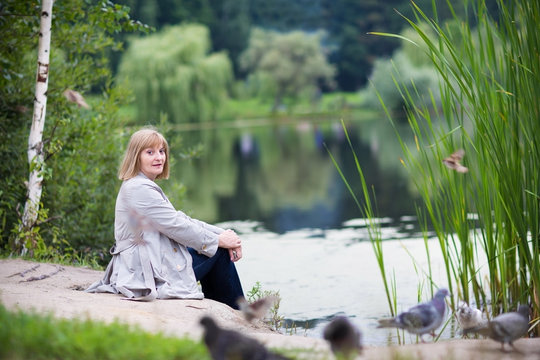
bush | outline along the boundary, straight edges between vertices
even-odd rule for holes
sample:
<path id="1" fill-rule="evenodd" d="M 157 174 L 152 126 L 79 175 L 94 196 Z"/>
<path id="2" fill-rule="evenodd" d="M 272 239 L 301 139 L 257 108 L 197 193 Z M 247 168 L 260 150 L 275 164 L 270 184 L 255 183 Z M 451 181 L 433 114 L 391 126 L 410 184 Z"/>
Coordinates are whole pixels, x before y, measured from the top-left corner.
<path id="1" fill-rule="evenodd" d="M 19 213 L 26 199 L 25 182 L 28 178 L 29 167 L 26 156 L 26 146 L 32 118 L 33 90 L 35 85 L 38 35 L 41 8 L 34 0 L 8 0 L 3 2 L 0 29 L 8 40 L 0 43 L 3 56 L 0 68 L 0 136 L 3 140 L 0 146 L 0 153 L 5 160 L 0 165 L 0 175 L 3 180 L 0 184 L 0 249 L 16 253 L 21 251 L 21 243 L 14 240 L 29 235 L 30 255 L 43 258 L 60 256 L 67 251 L 72 258 L 79 258 L 82 252 L 91 253 L 91 249 L 110 245 L 112 236 L 112 214 L 117 184 L 115 173 L 121 155 L 122 123 L 117 114 L 118 106 L 127 101 L 127 90 L 113 84 L 107 58 L 108 51 L 121 49 L 121 44 L 115 42 L 113 36 L 117 32 L 148 29 L 129 18 L 127 8 L 105 1 L 92 3 L 82 0 L 68 0 L 54 3 L 47 109 L 43 139 L 45 165 L 39 222 L 24 234 L 20 233 Z M 87 111 L 67 102 L 62 93 L 68 88 L 76 90 L 84 95 L 92 108 Z"/>
<path id="2" fill-rule="evenodd" d="M 22 312 L 9 312 L 0 304 L 0 359 L 52 359 L 77 360 L 112 359 L 116 360 L 129 359 L 178 359 L 210 359 L 204 344 L 186 338 L 182 339 L 169 337 L 161 334 L 151 334 L 140 329 L 116 322 L 108 325 L 88 320 L 75 320 L 57 319 L 49 315 L 26 314 Z"/>

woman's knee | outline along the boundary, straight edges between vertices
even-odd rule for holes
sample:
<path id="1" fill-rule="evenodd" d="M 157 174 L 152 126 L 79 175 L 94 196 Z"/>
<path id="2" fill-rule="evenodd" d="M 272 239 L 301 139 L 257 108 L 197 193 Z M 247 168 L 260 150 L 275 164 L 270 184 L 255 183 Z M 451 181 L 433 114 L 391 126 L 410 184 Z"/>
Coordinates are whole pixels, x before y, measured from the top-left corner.
<path id="1" fill-rule="evenodd" d="M 218 256 L 220 260 L 221 260 L 227 263 L 230 262 L 231 262 L 228 249 L 222 248 L 218 248 L 218 249 L 215 255 L 213 256 Z"/>

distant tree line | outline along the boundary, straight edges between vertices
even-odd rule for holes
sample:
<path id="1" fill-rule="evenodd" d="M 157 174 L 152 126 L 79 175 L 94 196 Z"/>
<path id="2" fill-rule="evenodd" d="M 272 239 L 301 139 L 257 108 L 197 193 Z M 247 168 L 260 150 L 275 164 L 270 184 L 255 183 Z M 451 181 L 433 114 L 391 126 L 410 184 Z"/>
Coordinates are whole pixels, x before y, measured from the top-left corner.
<path id="1" fill-rule="evenodd" d="M 130 16 L 159 30 L 164 26 L 187 22 L 204 24 L 209 28 L 213 51 L 226 50 L 232 63 L 236 77 L 242 78 L 247 75 L 239 64 L 239 57 L 248 45 L 251 30 L 255 27 L 282 32 L 288 32 L 296 30 L 312 31 L 325 30 L 329 35 L 326 41 L 330 63 L 336 67 L 336 75 L 337 89 L 344 91 L 356 91 L 365 85 L 377 58 L 388 56 L 401 44 L 396 38 L 369 35 L 368 32 L 377 32 L 400 33 L 406 23 L 400 14 L 409 17 L 413 16 L 410 0 L 321 0 L 196 0 L 115 0 L 116 3 L 127 5 L 130 9 Z M 416 0 L 415 3 L 427 13 L 430 17 L 439 21 L 450 18 L 451 14 L 445 0 L 435 0 L 437 11 L 433 11 L 432 0 Z M 472 18 L 465 7 L 466 1 L 462 5 L 454 4 L 454 9 L 462 15 Z M 496 0 L 486 0 L 487 7 L 494 15 L 497 11 Z M 119 59 L 113 59 L 113 64 L 119 63 Z"/>
<path id="2" fill-rule="evenodd" d="M 302 98 L 317 98 L 322 86 L 333 88 L 335 68 L 329 64 L 321 45 L 322 32 L 307 33 L 302 31 L 294 31 L 283 33 L 257 28 L 253 29 L 248 47 L 239 58 L 239 66 L 249 74 L 246 79 L 235 82 L 231 62 L 225 51 L 210 52 L 211 44 L 208 28 L 204 25 L 186 23 L 178 25 L 169 25 L 148 36 L 131 39 L 129 47 L 123 55 L 118 68 L 117 81 L 128 85 L 137 101 L 133 104 L 136 111 L 135 121 L 142 124 L 157 120 L 160 114 L 165 115 L 170 123 L 217 121 L 223 120 L 223 105 L 231 93 L 237 97 L 256 97 L 268 103 L 274 102 L 270 109 L 273 113 L 292 104 Z"/>

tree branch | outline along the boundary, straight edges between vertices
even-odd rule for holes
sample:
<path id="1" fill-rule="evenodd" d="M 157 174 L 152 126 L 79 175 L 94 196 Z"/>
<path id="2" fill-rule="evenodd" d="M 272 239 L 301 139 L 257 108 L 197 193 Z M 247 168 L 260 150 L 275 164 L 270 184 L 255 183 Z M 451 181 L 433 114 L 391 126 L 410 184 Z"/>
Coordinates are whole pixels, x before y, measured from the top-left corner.
<path id="1" fill-rule="evenodd" d="M 29 278 L 25 280 L 21 280 L 20 282 L 28 282 L 42 280 L 51 277 L 64 270 L 64 268 L 59 266 L 58 266 L 56 270 L 48 274 L 44 274 L 39 276 Z"/>
<path id="2" fill-rule="evenodd" d="M 38 264 L 33 267 L 29 269 L 7 276 L 7 278 L 10 278 L 15 276 L 18 275 L 22 277 L 24 277 L 26 273 L 36 270 L 40 265 L 41 264 Z"/>

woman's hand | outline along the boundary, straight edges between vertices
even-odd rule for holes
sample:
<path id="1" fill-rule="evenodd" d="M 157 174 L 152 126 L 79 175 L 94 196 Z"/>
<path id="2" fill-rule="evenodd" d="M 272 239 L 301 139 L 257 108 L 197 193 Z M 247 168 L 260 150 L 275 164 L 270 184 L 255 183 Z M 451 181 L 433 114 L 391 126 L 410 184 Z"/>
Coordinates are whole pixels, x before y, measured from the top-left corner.
<path id="1" fill-rule="evenodd" d="M 228 249 L 231 261 L 235 262 L 239 260 L 242 256 L 241 240 L 237 234 L 232 230 L 228 229 L 223 232 L 219 235 L 218 240 L 219 241 L 218 246 L 224 248 Z"/>
<path id="2" fill-rule="evenodd" d="M 230 249 L 235 248 L 241 246 L 241 241 L 239 237 L 233 230 L 229 229 L 221 233 L 218 237 L 218 246 L 223 248 Z"/>
<path id="3" fill-rule="evenodd" d="M 236 248 L 241 246 L 241 241 L 238 235 L 232 230 L 228 229 L 221 233 L 218 237 L 218 246 L 223 248 L 230 249 Z"/>
<path id="4" fill-rule="evenodd" d="M 229 249 L 228 249 L 231 261 L 235 262 L 241 259 L 242 257 L 242 250 L 241 245 L 240 247 Z"/>

